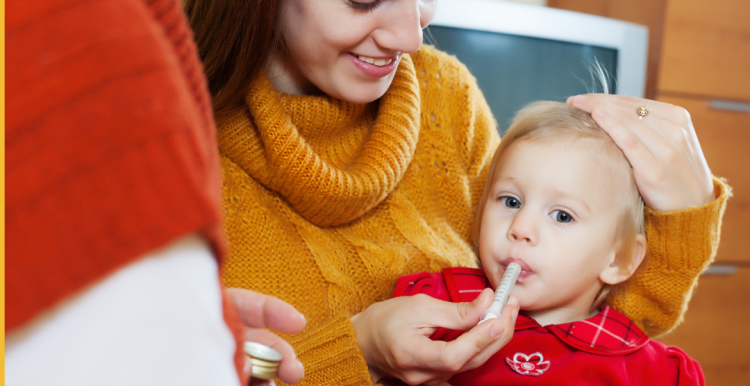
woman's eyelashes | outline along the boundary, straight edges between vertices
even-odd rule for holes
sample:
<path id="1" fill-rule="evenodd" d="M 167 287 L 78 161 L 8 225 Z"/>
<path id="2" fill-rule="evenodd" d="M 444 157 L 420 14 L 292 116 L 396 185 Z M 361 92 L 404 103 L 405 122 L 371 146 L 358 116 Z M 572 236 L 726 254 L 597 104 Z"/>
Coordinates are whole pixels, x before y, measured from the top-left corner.
<path id="1" fill-rule="evenodd" d="M 570 223 L 574 220 L 572 215 L 564 211 L 560 210 L 555 210 L 550 213 L 551 218 L 559 223 L 566 224 Z"/>
<path id="2" fill-rule="evenodd" d="M 349 5 L 357 11 L 364 12 L 369 12 L 374 10 L 382 4 L 382 0 L 363 1 L 356 1 L 348 0 Z"/>

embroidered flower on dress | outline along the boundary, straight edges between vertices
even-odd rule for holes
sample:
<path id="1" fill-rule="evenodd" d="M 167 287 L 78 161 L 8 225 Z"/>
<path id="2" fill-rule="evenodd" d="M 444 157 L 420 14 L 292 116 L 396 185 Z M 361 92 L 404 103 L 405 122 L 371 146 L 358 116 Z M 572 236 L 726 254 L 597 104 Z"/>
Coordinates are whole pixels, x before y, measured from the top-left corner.
<path id="1" fill-rule="evenodd" d="M 506 362 L 513 370 L 522 375 L 538 376 L 550 368 L 550 361 L 545 361 L 542 354 L 539 351 L 530 355 L 528 355 L 521 353 L 516 353 L 512 359 L 506 357 Z"/>

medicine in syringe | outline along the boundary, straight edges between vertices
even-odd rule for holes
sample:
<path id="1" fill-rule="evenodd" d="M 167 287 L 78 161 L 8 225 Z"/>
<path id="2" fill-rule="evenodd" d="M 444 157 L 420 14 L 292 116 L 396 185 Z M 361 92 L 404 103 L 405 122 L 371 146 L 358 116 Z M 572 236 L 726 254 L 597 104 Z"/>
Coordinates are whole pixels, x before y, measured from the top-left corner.
<path id="1" fill-rule="evenodd" d="M 491 319 L 498 318 L 507 302 L 511 291 L 517 280 L 522 270 L 519 264 L 511 262 L 507 267 L 501 279 L 501 281 L 495 293 L 494 299 L 492 303 L 482 315 L 480 322 L 480 324 L 485 321 Z"/>

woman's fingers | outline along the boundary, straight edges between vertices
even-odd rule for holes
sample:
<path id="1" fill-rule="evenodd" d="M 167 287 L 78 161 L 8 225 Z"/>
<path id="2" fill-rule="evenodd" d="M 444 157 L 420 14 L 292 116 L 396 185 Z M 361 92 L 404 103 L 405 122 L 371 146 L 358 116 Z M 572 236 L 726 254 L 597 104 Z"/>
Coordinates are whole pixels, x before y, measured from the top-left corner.
<path id="1" fill-rule="evenodd" d="M 649 113 L 647 121 L 638 119 L 635 105 L 610 95 L 596 94 L 591 94 L 584 96 L 576 96 L 573 101 L 573 106 L 591 114 L 594 119 L 613 139 L 621 149 L 634 151 L 638 142 L 642 143 L 646 150 L 653 152 L 664 144 L 664 137 L 655 129 L 664 118 L 660 117 L 658 113 Z"/>
<path id="2" fill-rule="evenodd" d="M 632 119 L 622 116 L 622 110 L 606 101 L 596 98 L 586 97 L 582 100 L 579 95 L 574 102 L 574 106 L 592 114 L 592 117 L 598 125 L 607 132 L 612 139 L 623 152 L 628 159 L 635 170 L 644 169 L 649 165 L 654 164 L 654 155 L 647 145 L 648 142 L 653 146 L 660 141 L 660 137 L 658 138 L 648 134 L 641 130 L 636 131 L 631 126 L 635 124 Z M 637 121 L 636 113 L 633 111 L 633 118 Z M 643 137 L 647 137 L 645 141 Z"/>
<path id="3" fill-rule="evenodd" d="M 687 139 L 696 142 L 690 146 L 697 145 L 697 137 L 689 118 L 689 114 L 682 108 L 665 103 L 626 96 L 597 94 L 589 94 L 584 96 L 571 97 L 570 102 L 573 106 L 591 113 L 595 120 L 602 113 L 612 117 L 614 121 L 620 123 L 620 128 L 628 128 L 654 155 L 668 148 L 677 149 Z M 641 120 L 636 113 L 637 107 L 646 105 L 649 109 L 649 114 Z M 601 127 L 609 133 L 609 127 Z"/>
<path id="4" fill-rule="evenodd" d="M 304 316 L 288 303 L 274 297 L 239 288 L 229 288 L 225 290 L 227 295 L 236 306 L 242 320 L 246 327 L 244 336 L 245 340 L 262 344 L 275 349 L 281 353 L 283 357 L 276 376 L 286 383 L 292 384 L 301 381 L 304 376 L 304 369 L 302 364 L 297 358 L 292 346 L 280 337 L 265 329 L 269 329 L 289 334 L 301 332 L 304 328 L 306 322 Z M 248 357 L 244 371 L 250 375 L 251 365 Z M 263 381 L 253 380 L 254 384 L 263 384 Z"/>
<path id="5" fill-rule="evenodd" d="M 418 341 L 418 345 L 414 346 L 423 354 L 415 358 L 417 366 L 442 372 L 455 373 L 462 369 L 467 362 L 487 348 L 500 337 L 506 328 L 501 319 L 492 319 L 476 326 L 456 339 L 450 342 L 423 340 Z"/>
<path id="6" fill-rule="evenodd" d="M 466 330 L 471 328 L 479 322 L 481 315 L 489 306 L 493 300 L 493 291 L 486 287 L 474 301 L 462 303 L 450 303 L 442 301 L 422 295 L 433 309 L 428 311 L 433 316 L 430 322 L 437 326 L 458 330 Z"/>
<path id="7" fill-rule="evenodd" d="M 512 337 L 519 308 L 519 303 L 517 297 L 511 297 L 499 319 L 492 319 L 477 325 L 479 317 L 492 301 L 493 293 L 491 289 L 485 289 L 475 301 L 470 303 L 458 303 L 459 308 L 464 310 L 458 312 L 461 316 L 452 321 L 450 317 L 442 319 L 453 325 L 444 325 L 444 327 L 454 329 L 470 329 L 465 333 L 451 342 L 439 342 L 427 341 L 426 346 L 423 351 L 428 355 L 420 357 L 422 361 L 421 366 L 452 374 L 481 366 L 488 359 L 503 347 Z"/>
<path id="8" fill-rule="evenodd" d="M 398 356 L 404 359 L 404 365 L 437 371 L 456 372 L 471 358 L 483 350 L 498 337 L 502 334 L 505 329 L 500 319 L 494 319 L 477 326 L 482 313 L 490 304 L 492 300 L 492 293 L 491 289 L 485 289 L 473 302 L 461 303 L 449 303 L 423 295 L 416 295 L 410 299 L 418 302 L 413 308 L 423 321 L 415 320 L 415 328 L 435 326 L 458 330 L 470 330 L 452 342 L 434 341 L 426 338 L 433 332 L 434 328 L 428 329 L 421 333 L 409 337 L 411 341 L 408 345 L 402 344 L 397 348 Z"/>
<path id="9" fill-rule="evenodd" d="M 455 329 L 471 329 L 451 342 L 432 341 L 423 337 L 413 340 L 408 348 L 419 355 L 411 355 L 412 362 L 403 363 L 408 367 L 413 367 L 421 370 L 404 374 L 404 380 L 411 384 L 424 383 L 428 385 L 439 384 L 451 377 L 455 373 L 479 367 L 504 346 L 512 338 L 515 320 L 517 316 L 519 304 L 517 298 L 513 297 L 503 311 L 501 318 L 489 320 L 478 325 L 479 316 L 492 301 L 492 291 L 488 289 L 482 293 L 475 303 L 458 303 L 465 307 L 464 311 L 458 311 L 461 316 L 454 317 L 443 315 L 438 310 L 434 312 L 435 319 L 450 321 L 454 325 L 443 327 Z M 489 299 L 479 299 L 485 295 Z M 401 357 L 408 357 L 404 353 Z M 476 319 L 473 318 L 476 311 Z"/>
<path id="10" fill-rule="evenodd" d="M 376 381 L 380 374 L 386 374 L 400 379 L 410 384 L 421 384 L 436 385 L 447 380 L 471 361 L 473 367 L 479 366 L 506 343 L 512 335 L 513 310 L 517 310 L 517 299 L 513 302 L 501 319 L 494 319 L 477 325 L 481 315 L 492 301 L 492 290 L 486 289 L 474 302 L 457 304 L 446 302 L 423 295 L 396 298 L 374 304 L 352 318 L 358 341 Z M 468 331 L 452 342 L 433 341 L 428 338 L 439 327 Z M 483 353 L 481 361 L 474 358 Z"/>
<path id="11" fill-rule="evenodd" d="M 628 96 L 620 95 L 596 94 L 583 94 L 585 95 L 572 96 L 568 98 L 567 103 L 590 113 L 592 106 L 585 103 L 585 100 L 603 100 L 624 110 L 637 116 L 636 109 L 641 106 L 646 106 L 649 110 L 648 117 L 656 116 L 670 121 L 682 127 L 687 127 L 689 120 L 689 116 L 683 108 L 668 103 Z"/>
<path id="12" fill-rule="evenodd" d="M 714 199 L 713 188 L 710 172 L 688 114 L 684 109 L 664 103 L 629 97 L 598 94 L 588 94 L 569 98 L 568 103 L 591 114 L 596 123 L 608 134 L 622 151 L 632 166 L 637 185 L 646 205 L 655 210 L 674 210 L 703 205 Z M 646 105 L 652 111 L 640 121 L 635 111 L 640 105 Z"/>
<path id="13" fill-rule="evenodd" d="M 500 323 L 505 327 L 500 337 L 491 342 L 487 347 L 464 364 L 461 371 L 469 370 L 480 366 L 486 362 L 490 357 L 496 353 L 512 339 L 514 332 L 515 325 L 520 308 L 520 302 L 515 296 L 511 296 L 508 301 L 501 314 Z"/>
<path id="14" fill-rule="evenodd" d="M 280 337 L 269 331 L 262 329 L 247 329 L 244 336 L 246 341 L 256 342 L 272 348 L 282 353 L 283 359 L 279 366 L 277 377 L 284 382 L 292 384 L 299 382 L 304 376 L 304 368 L 301 362 L 297 358 L 294 350 L 291 345 Z M 250 374 L 251 368 L 250 358 L 246 358 L 245 370 L 246 374 Z"/>
<path id="15" fill-rule="evenodd" d="M 283 333 L 290 334 L 300 333 L 304 328 L 306 321 L 303 315 L 292 306 L 278 298 L 239 288 L 229 288 L 225 291 L 235 304 L 242 320 L 248 327 L 255 328 L 266 328 Z"/>

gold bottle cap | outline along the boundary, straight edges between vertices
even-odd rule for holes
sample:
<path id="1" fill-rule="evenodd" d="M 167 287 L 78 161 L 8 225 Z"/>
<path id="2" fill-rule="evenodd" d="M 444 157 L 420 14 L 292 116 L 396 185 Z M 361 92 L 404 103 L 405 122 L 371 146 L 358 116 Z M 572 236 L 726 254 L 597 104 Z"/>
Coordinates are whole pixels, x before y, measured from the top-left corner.
<path id="1" fill-rule="evenodd" d="M 270 362 L 250 357 L 250 362 L 251 360 L 252 365 L 257 366 L 255 365 L 270 368 L 278 368 L 280 363 L 281 362 Z"/>
<path id="2" fill-rule="evenodd" d="M 276 350 L 267 346 L 257 343 L 248 341 L 244 343 L 244 349 L 245 353 L 253 358 L 264 360 L 270 362 L 280 362 L 283 358 L 282 354 Z"/>
<path id="3" fill-rule="evenodd" d="M 270 369 L 263 367 L 252 365 L 252 372 L 251 376 L 254 378 L 266 380 L 272 379 L 276 376 L 277 368 Z"/>
<path id="4" fill-rule="evenodd" d="M 245 352 L 250 358 L 252 366 L 251 375 L 254 378 L 267 380 L 275 377 L 281 361 L 283 357 L 281 353 L 274 349 L 258 343 L 248 341 L 244 343 L 243 347 Z"/>

